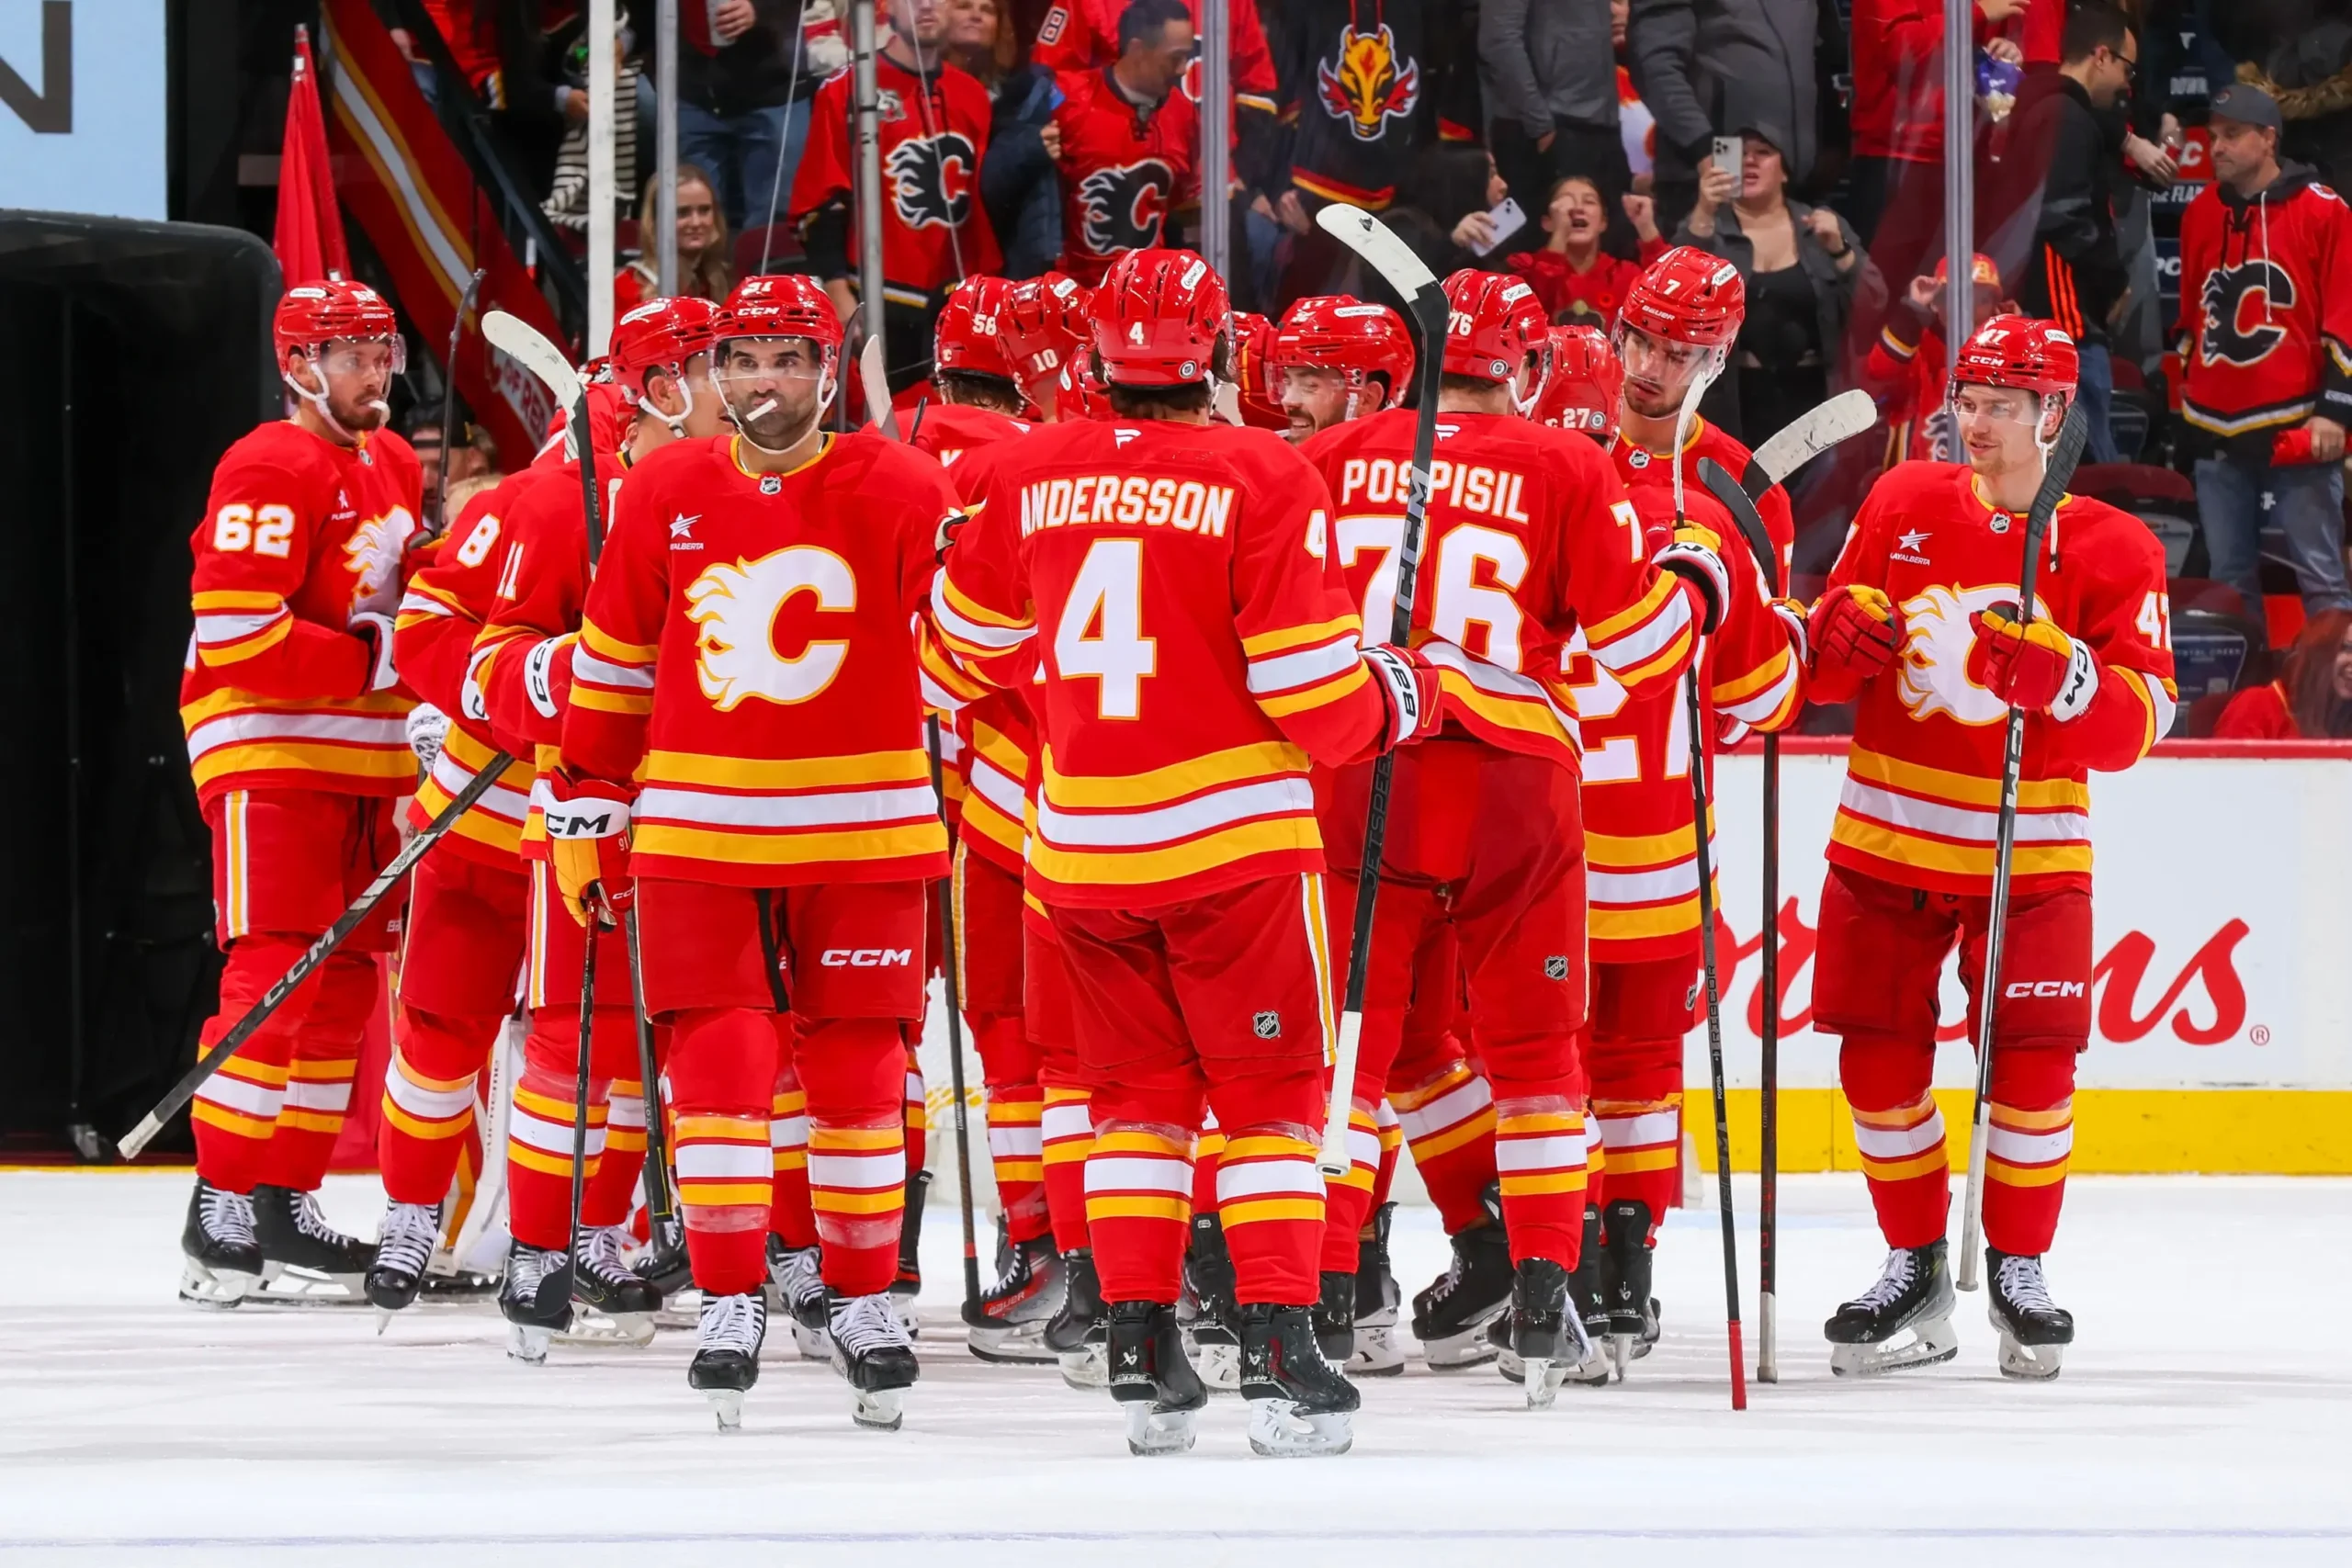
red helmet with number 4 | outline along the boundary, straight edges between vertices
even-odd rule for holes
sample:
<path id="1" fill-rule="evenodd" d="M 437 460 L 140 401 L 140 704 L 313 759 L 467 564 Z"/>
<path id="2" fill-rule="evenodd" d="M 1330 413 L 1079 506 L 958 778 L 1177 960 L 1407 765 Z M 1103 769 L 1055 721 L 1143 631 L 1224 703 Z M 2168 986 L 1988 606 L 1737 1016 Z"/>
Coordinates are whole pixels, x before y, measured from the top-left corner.
<path id="1" fill-rule="evenodd" d="M 1272 355 L 1276 341 L 1276 329 L 1271 319 L 1255 312 L 1236 310 L 1231 313 L 1232 367 L 1245 423 L 1258 428 L 1284 429 L 1289 422 L 1280 405 L 1277 370 Z"/>
<path id="2" fill-rule="evenodd" d="M 613 379 L 633 402 L 644 398 L 646 374 L 657 368 L 674 372 L 695 355 L 711 351 L 720 318 L 719 307 L 701 298 L 680 297 L 651 299 L 624 314 L 613 328 L 607 360 Z"/>
<path id="3" fill-rule="evenodd" d="M 1644 272 L 1628 293 L 1620 312 L 1620 324 L 1673 343 L 1724 349 L 1738 334 L 1745 314 L 1745 288 L 1736 266 L 1724 259 L 1691 246 L 1678 246 L 1665 253 Z"/>
<path id="4" fill-rule="evenodd" d="M 1093 299 L 1093 343 L 1104 378 L 1113 385 L 1135 388 L 1183 386 L 1203 381 L 1212 374 L 1216 346 L 1230 328 L 1230 300 L 1224 281 L 1199 254 L 1182 250 L 1150 248 L 1125 253 L 1114 263 Z"/>
<path id="5" fill-rule="evenodd" d="M 399 375 L 405 367 L 404 345 L 392 308 L 379 293 L 366 285 L 347 280 L 334 279 L 297 286 L 285 292 L 274 312 L 273 332 L 278 368 L 286 371 L 289 354 L 296 349 L 310 351 L 329 341 L 389 341 L 393 355 L 392 374 Z"/>
<path id="6" fill-rule="evenodd" d="M 1443 287 L 1449 304 L 1450 321 L 1442 355 L 1442 371 L 1497 383 L 1510 383 L 1530 354 L 1546 355 L 1548 322 L 1539 299 L 1525 283 L 1511 276 L 1464 268 L 1448 276 Z M 1540 381 L 1527 406 L 1541 399 Z"/>
<path id="7" fill-rule="evenodd" d="M 1277 377 L 1285 368 L 1311 368 L 1341 372 L 1351 389 L 1360 389 L 1373 373 L 1385 376 L 1388 403 L 1399 401 L 1412 375 L 1415 355 L 1403 320 L 1389 307 L 1337 295 L 1304 298 L 1295 302 L 1282 320 L 1269 367 Z"/>
<path id="8" fill-rule="evenodd" d="M 1608 336 L 1594 326 L 1559 325 L 1550 328 L 1551 370 L 1534 418 L 1538 423 L 1576 431 L 1604 440 L 1616 432 L 1624 371 Z"/>
<path id="9" fill-rule="evenodd" d="M 1007 346 L 1006 314 L 1016 287 L 1011 280 L 990 276 L 972 276 L 956 285 L 942 306 L 934 333 L 934 361 L 937 370 L 963 372 L 1014 379 L 1014 372 Z"/>
<path id="10" fill-rule="evenodd" d="M 2074 339 L 2052 321 L 2008 314 L 1991 319 L 1963 344 L 1956 355 L 1946 395 L 1953 398 L 1963 384 L 2029 390 L 2044 399 L 2053 396 L 2071 402 L 2078 386 L 2079 353 Z"/>

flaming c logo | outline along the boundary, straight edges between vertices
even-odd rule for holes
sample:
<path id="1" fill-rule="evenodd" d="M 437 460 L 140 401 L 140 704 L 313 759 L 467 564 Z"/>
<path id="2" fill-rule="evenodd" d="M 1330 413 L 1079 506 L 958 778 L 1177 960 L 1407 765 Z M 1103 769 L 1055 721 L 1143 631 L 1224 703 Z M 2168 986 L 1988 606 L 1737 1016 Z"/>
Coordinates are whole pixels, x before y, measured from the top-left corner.
<path id="1" fill-rule="evenodd" d="M 1317 62 L 1320 102 L 1331 118 L 1346 122 L 1355 139 L 1371 142 L 1382 135 L 1386 118 L 1410 116 L 1419 102 L 1419 65 L 1413 61 L 1398 62 L 1392 30 L 1384 23 L 1372 32 L 1359 32 L 1351 23 L 1341 29 L 1336 63 L 1329 58 Z"/>

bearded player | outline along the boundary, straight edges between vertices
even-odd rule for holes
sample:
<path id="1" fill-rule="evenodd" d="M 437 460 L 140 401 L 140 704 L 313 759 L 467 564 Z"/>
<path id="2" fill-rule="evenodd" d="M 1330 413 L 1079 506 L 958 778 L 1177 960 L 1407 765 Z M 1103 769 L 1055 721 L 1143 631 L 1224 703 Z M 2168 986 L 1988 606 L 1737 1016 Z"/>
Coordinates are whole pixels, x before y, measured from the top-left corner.
<path id="1" fill-rule="evenodd" d="M 1957 1355 L 1946 1236 L 1950 1172 L 1944 1126 L 1931 1090 L 1940 966 L 1957 945 L 1973 1039 L 1978 1039 L 2007 716 L 2024 711 L 2024 746 L 1994 1043 L 1983 1221 L 2000 1371 L 2013 1377 L 2054 1378 L 2075 1326 L 2049 1292 L 2043 1265 L 2060 1213 L 2072 1137 L 2071 1093 L 2091 1024 L 2092 916 L 2087 772 L 2128 769 L 2168 729 L 2176 708 L 2163 549 L 2139 520 L 2096 501 L 2067 495 L 2050 520 L 2030 620 L 2017 605 L 2027 513 L 2077 384 L 2077 346 L 2051 321 L 2003 315 L 1980 329 L 1961 350 L 1947 391 L 1967 466 L 1905 462 L 1883 478 L 1864 503 L 1812 618 L 1814 701 L 1858 705 L 1846 782 L 1829 840 L 1814 989 L 1815 1026 L 1840 1038 L 1839 1076 L 1888 1255 L 1880 1280 L 1826 1322 L 1835 1372 L 1863 1375 L 1938 1363 Z"/>
<path id="2" fill-rule="evenodd" d="M 1316 296 L 1296 300 L 1279 323 L 1268 358 L 1276 400 L 1286 419 L 1288 438 L 1295 445 L 1350 420 L 1367 417 L 1399 403 L 1411 379 L 1415 355 L 1402 320 L 1388 307 L 1343 296 Z"/>
<path id="3" fill-rule="evenodd" d="M 179 704 L 199 807 L 211 831 L 217 938 L 225 953 L 218 1012 L 202 1027 L 198 1052 L 207 1055 L 336 919 L 400 847 L 392 804 L 416 782 L 392 640 L 403 550 L 417 525 L 422 473 L 408 445 L 385 428 L 389 388 L 403 359 L 392 309 L 365 285 L 331 281 L 292 288 L 277 304 L 273 327 L 279 375 L 296 400 L 294 414 L 242 436 L 220 458 L 192 547 L 194 632 Z M 401 899 L 390 897 L 195 1095 L 192 1110 L 198 1173 L 183 1233 L 183 1300 L 232 1307 L 268 1277 L 288 1269 L 356 1300 L 375 1249 L 328 1227 L 314 1198 L 344 1121 L 366 1023 L 380 992 L 377 956 L 395 946 Z"/>

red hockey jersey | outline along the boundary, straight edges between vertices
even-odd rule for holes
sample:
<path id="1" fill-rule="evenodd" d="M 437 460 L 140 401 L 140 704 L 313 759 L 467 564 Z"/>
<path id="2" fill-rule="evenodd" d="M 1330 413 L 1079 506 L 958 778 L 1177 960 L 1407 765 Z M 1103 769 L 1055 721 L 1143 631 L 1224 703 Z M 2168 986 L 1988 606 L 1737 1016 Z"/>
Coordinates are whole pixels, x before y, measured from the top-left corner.
<path id="1" fill-rule="evenodd" d="M 2317 413 L 2352 426 L 2352 214 L 2335 192 L 2312 181 L 2310 170 L 2295 166 L 2257 197 L 2241 199 L 2216 182 L 2193 198 L 2181 221 L 2178 345 L 2185 365 L 2182 414 L 2193 429 L 2267 460 L 2272 434 Z"/>
<path id="2" fill-rule="evenodd" d="M 1031 53 L 1032 62 L 1059 73 L 1086 71 L 1111 63 L 1118 55 L 1118 22 L 1128 0 L 1057 0 L 1040 25 Z M 1229 57 L 1237 108 L 1252 108 L 1275 113 L 1276 75 L 1256 0 L 1232 0 L 1228 6 Z M 1187 0 L 1197 33 L 1200 24 L 1200 0 Z"/>
<path id="3" fill-rule="evenodd" d="M 754 886 L 933 878 L 946 872 L 945 840 L 924 740 L 925 688 L 910 625 L 934 571 L 934 530 L 955 498 L 937 465 L 876 434 L 831 435 L 819 456 L 789 474 L 757 474 L 738 461 L 735 438 L 674 442 L 630 470 L 584 610 L 561 735 L 561 761 L 585 774 L 617 783 L 643 773 L 635 808 L 632 868 L 636 875 Z"/>
<path id="4" fill-rule="evenodd" d="M 2024 517 L 1987 504 L 1968 468 L 1908 462 L 1881 478 L 1860 511 L 1829 582 L 1876 585 L 1902 609 L 1905 638 L 1894 662 L 1860 685 L 1840 669 L 1815 673 L 1813 701 L 1859 703 L 1847 776 L 1826 856 L 1832 863 L 1915 889 L 1983 897 L 1991 887 L 2007 707 L 1967 673 L 1974 613 L 2018 597 Z M 2021 891 L 2091 885 L 2087 770 L 2119 771 L 2138 761 L 2170 727 L 2176 705 L 2163 548 L 2140 520 L 2097 501 L 2069 495 L 2052 517 L 2037 584 L 2037 613 L 2089 647 L 2099 666 L 2099 688 L 2087 709 L 2067 723 L 2036 713 L 2026 719 L 2013 885 Z"/>
<path id="5" fill-rule="evenodd" d="M 1307 767 L 1361 756 L 1387 724 L 1386 706 L 1357 644 L 1361 623 L 1330 545 L 1329 492 L 1306 461 L 1272 433 L 1222 425 L 1115 421 L 1050 425 L 1022 439 L 1018 462 L 1000 468 L 949 553 L 928 612 L 939 638 L 987 680 L 1030 693 L 1039 731 L 1041 785 L 1026 873 L 1030 892 L 1050 904 L 1150 909 L 1269 876 L 1320 872 L 1324 863 Z M 1042 686 L 1023 685 L 1031 642 L 1046 672 Z"/>
<path id="6" fill-rule="evenodd" d="M 1947 347 L 1936 331 L 1900 330 L 1896 321 L 1910 314 L 1898 310 L 1884 326 L 1867 355 L 1860 381 L 1877 403 L 1887 431 L 1886 467 L 1913 459 L 1938 462 L 1958 461 L 1960 453 L 1946 402 Z M 1916 331 L 1917 342 L 1904 341 Z"/>
<path id="7" fill-rule="evenodd" d="M 404 716 L 414 700 L 401 690 L 369 693 L 374 666 L 368 638 L 348 629 L 356 612 L 393 615 L 401 600 L 403 553 L 418 525 L 422 475 L 413 449 L 398 435 L 380 431 L 346 448 L 285 420 L 260 426 L 231 446 L 216 468 L 204 519 L 192 534 L 194 630 L 181 683 L 180 713 L 200 802 L 230 790 L 283 788 L 397 797 L 414 784 L 416 764 L 405 740 Z"/>
<path id="8" fill-rule="evenodd" d="M 907 70 L 883 53 L 876 57 L 883 189 L 886 200 L 883 266 L 887 296 L 894 288 L 906 295 L 893 302 L 922 310 L 964 276 L 998 272 L 1002 257 L 978 194 L 978 174 L 993 114 L 987 90 L 970 73 L 943 62 L 926 75 Z M 796 175 L 790 205 L 793 222 L 805 228 L 813 214 L 840 202 L 851 212 L 843 255 L 829 263 L 812 251 L 811 261 L 823 272 L 850 267 L 859 247 L 854 219 L 855 152 L 851 96 L 852 73 L 845 68 L 822 84 L 812 101 L 808 141 Z"/>
<path id="9" fill-rule="evenodd" d="M 951 468 L 968 452 L 989 443 L 1025 434 L 1031 427 L 1030 423 L 978 406 L 934 402 L 925 409 L 920 424 L 911 434 L 910 445 Z"/>
<path id="10" fill-rule="evenodd" d="M 1064 233 L 1060 268 L 1086 287 L 1097 287 L 1118 254 L 1164 243 L 1166 213 L 1196 197 L 1199 124 L 1196 107 L 1182 91 L 1175 91 L 1159 107 L 1139 108 L 1124 96 L 1107 68 L 1063 73 L 1057 81 L 1063 96 L 1054 114 L 1063 144 L 1059 161 L 1064 196 Z"/>

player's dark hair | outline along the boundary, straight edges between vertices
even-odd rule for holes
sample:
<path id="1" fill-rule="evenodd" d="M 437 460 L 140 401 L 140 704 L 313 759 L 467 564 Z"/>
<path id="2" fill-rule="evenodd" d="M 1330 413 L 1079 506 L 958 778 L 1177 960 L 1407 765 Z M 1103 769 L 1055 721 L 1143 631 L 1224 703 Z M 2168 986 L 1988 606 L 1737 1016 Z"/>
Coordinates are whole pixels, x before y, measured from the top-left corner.
<path id="1" fill-rule="evenodd" d="M 2120 58 L 2132 28 L 2121 12 L 2103 4 L 2089 4 L 2075 9 L 2066 17 L 2062 35 L 2061 56 L 2063 63 L 2071 64 L 2085 61 L 2102 46 Z"/>
<path id="2" fill-rule="evenodd" d="M 1132 0 L 1120 14 L 1117 33 L 1118 52 L 1124 55 L 1132 45 L 1139 41 L 1158 43 L 1169 23 L 1179 21 L 1190 22 L 1193 15 L 1183 0 Z"/>
<path id="3" fill-rule="evenodd" d="M 1114 412 L 1124 419 L 1150 419 L 1204 412 L 1212 408 L 1211 382 L 1205 380 L 1169 386 L 1143 388 L 1107 384 L 1107 399 Z M 1232 380 L 1231 338 L 1220 336 L 1212 354 L 1212 370 L 1216 379 Z"/>
<path id="4" fill-rule="evenodd" d="M 1505 389 L 1508 384 L 1485 378 L 1444 371 L 1441 377 L 1441 391 L 1472 394 L 1490 394 Z"/>
<path id="5" fill-rule="evenodd" d="M 936 371 L 934 378 L 943 394 L 943 400 L 952 404 L 979 407 L 1010 415 L 1019 415 L 1026 401 L 1017 384 L 1010 378 L 971 370 L 944 369 Z"/>

